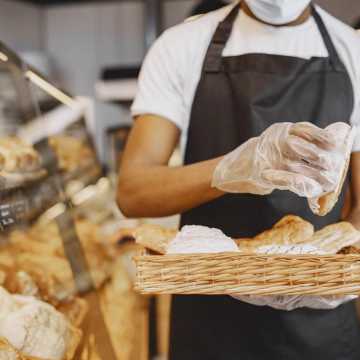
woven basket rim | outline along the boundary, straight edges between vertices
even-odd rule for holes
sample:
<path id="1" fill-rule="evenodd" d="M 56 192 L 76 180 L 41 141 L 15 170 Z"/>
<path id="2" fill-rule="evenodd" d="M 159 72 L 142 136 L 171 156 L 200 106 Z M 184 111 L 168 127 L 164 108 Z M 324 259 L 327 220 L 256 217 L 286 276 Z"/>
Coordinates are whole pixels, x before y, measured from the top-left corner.
<path id="1" fill-rule="evenodd" d="M 138 255 L 134 257 L 137 269 L 137 277 L 135 288 L 142 293 L 153 294 L 201 294 L 212 295 L 225 294 L 264 295 L 351 295 L 360 294 L 360 254 L 311 255 L 307 254 L 300 255 L 260 254 L 248 254 L 233 252 L 224 253 L 153 255 Z"/>
<path id="2" fill-rule="evenodd" d="M 195 258 L 213 258 L 211 259 L 217 258 L 222 259 L 220 258 L 224 257 L 228 258 L 230 255 L 234 257 L 263 259 L 271 259 L 275 261 L 278 259 L 304 259 L 335 260 L 352 259 L 360 261 L 360 254 L 327 254 L 323 255 L 311 254 L 257 254 L 249 253 L 227 252 L 221 252 L 217 253 L 200 253 L 178 254 L 152 254 L 144 253 L 140 255 L 136 255 L 133 257 L 135 261 L 139 261 L 145 258 L 149 260 L 151 259 L 156 260 L 170 260 L 175 259 L 188 260 L 192 260 Z"/>

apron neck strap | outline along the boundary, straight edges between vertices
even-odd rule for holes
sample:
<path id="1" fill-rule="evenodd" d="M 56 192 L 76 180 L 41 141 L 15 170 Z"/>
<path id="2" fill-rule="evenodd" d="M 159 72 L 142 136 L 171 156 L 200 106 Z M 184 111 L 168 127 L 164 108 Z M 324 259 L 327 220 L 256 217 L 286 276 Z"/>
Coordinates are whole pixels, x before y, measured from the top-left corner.
<path id="1" fill-rule="evenodd" d="M 222 61 L 222 53 L 231 34 L 234 22 L 239 12 L 241 5 L 241 1 L 237 4 L 236 4 L 224 20 L 220 22 L 214 34 L 206 54 L 203 68 L 205 72 L 220 72 Z M 329 54 L 329 59 L 335 70 L 341 70 L 343 67 L 342 62 L 340 59 L 326 27 L 321 17 L 316 10 L 314 5 L 312 5 L 312 15 L 317 25 Z"/>
<path id="2" fill-rule="evenodd" d="M 204 72 L 218 72 L 221 67 L 222 57 L 222 53 L 231 34 L 234 22 L 239 12 L 240 8 L 240 3 L 237 3 L 223 21 L 220 22 L 214 34 L 208 49 L 206 55 L 204 62 Z"/>
<path id="3" fill-rule="evenodd" d="M 317 11 L 314 5 L 312 5 L 312 15 L 317 25 L 322 37 L 326 47 L 329 55 L 329 59 L 334 68 L 334 69 L 338 70 L 343 68 L 342 62 L 339 57 L 335 47 L 327 29 L 321 17 Z"/>

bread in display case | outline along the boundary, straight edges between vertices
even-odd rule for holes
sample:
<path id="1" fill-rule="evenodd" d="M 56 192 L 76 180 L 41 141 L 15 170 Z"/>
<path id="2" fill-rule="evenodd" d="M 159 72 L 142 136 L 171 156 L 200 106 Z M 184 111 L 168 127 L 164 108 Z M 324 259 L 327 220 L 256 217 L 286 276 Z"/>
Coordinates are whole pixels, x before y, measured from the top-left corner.
<path id="1" fill-rule="evenodd" d="M 0 320 L 0 352 L 19 359 L 58 360 L 86 359 L 127 360 L 144 359 L 143 351 L 138 351 L 140 339 L 137 326 L 145 327 L 147 300 L 134 292 L 127 266 L 122 261 L 136 250 L 136 246 L 122 247 L 109 241 L 101 223 L 95 223 L 94 219 L 104 219 L 106 211 L 110 212 L 113 200 L 109 191 L 108 209 L 98 216 L 85 217 L 86 211 L 78 204 L 91 193 L 99 192 L 107 183 L 96 154 L 88 119 L 88 101 L 74 97 L 54 85 L 34 69 L 23 63 L 19 57 L 0 42 L 0 302 L 13 303 L 4 319 L 19 318 L 19 329 L 32 329 L 24 338 L 1 331 L 4 320 Z M 35 320 L 29 328 L 17 312 L 26 314 L 27 306 L 41 313 L 39 325 Z M 44 331 L 51 335 L 54 342 L 41 341 L 40 334 Z M 47 323 L 55 324 L 55 319 L 60 325 L 47 329 Z M 31 343 L 22 343 L 28 339 L 39 339 Z M 17 299 L 20 295 L 26 304 Z"/>
<path id="2" fill-rule="evenodd" d="M 44 211 L 59 201 L 65 202 L 69 201 L 67 194 L 68 185 L 75 180 L 80 188 L 92 183 L 101 177 L 102 173 L 101 165 L 97 159 L 95 148 L 86 123 L 86 104 L 80 100 L 74 98 L 52 84 L 34 69 L 23 63 L 19 57 L 4 45 L 0 43 L 0 51 L 3 55 L 0 59 L 0 186 L 1 203 L 0 223 L 3 230 L 8 227 L 17 225 L 25 221 L 32 221 Z"/>

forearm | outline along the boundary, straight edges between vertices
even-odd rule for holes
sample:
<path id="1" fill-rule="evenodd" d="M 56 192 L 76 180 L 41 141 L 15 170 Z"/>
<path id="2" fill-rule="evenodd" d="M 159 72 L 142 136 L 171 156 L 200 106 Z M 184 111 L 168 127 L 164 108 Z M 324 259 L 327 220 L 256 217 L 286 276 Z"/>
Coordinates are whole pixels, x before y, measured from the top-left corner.
<path id="1" fill-rule="evenodd" d="M 156 217 L 167 216 L 180 213 L 220 197 L 223 193 L 219 190 L 211 187 L 211 181 L 213 172 L 220 159 L 218 158 L 190 165 L 178 167 L 158 166 L 130 166 L 121 170 L 119 179 L 117 201 L 120 208 L 126 216 L 133 217 Z"/>

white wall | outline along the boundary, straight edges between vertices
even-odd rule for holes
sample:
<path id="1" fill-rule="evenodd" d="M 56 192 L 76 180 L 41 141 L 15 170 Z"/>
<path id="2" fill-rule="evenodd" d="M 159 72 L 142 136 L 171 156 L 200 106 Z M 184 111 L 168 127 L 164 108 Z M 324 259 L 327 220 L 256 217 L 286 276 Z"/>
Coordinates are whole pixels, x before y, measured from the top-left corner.
<path id="1" fill-rule="evenodd" d="M 145 54 L 144 43 L 144 20 L 145 14 L 143 6 L 138 2 L 112 2 L 67 6 L 57 6 L 45 8 L 40 8 L 13 0 L 0 0 L 0 39 L 17 51 L 39 50 L 44 49 L 53 61 L 55 70 L 55 74 L 61 85 L 74 94 L 94 97 L 94 83 L 100 77 L 100 72 L 103 67 L 122 64 L 135 64 L 141 62 Z M 352 23 L 360 14 L 360 0 L 315 0 L 339 18 Z M 172 0 L 164 3 L 164 28 L 169 27 L 181 21 L 186 17 L 197 0 Z M 99 130 L 107 125 L 129 120 L 129 115 L 126 111 L 120 112 L 118 107 L 98 103 L 96 108 Z"/>
<path id="2" fill-rule="evenodd" d="M 98 77 L 101 69 L 105 66 L 124 64 L 140 63 L 144 54 L 143 41 L 143 9 L 140 3 L 121 3 L 117 4 L 110 3 L 101 5 L 53 6 L 46 10 L 45 47 L 55 62 L 55 66 L 63 84 L 72 92 L 83 95 L 93 95 L 95 81 Z"/>
<path id="3" fill-rule="evenodd" d="M 356 21 L 360 18 L 360 0 L 317 0 L 315 1 L 335 16 L 348 23 L 352 25 Z"/>
<path id="4" fill-rule="evenodd" d="M 62 86 L 74 94 L 94 97 L 94 85 L 100 75 L 101 69 L 107 66 L 133 64 L 140 64 L 145 54 L 144 42 L 145 8 L 140 2 L 120 2 L 118 3 L 109 3 L 50 7 L 45 10 L 45 37 L 44 44 L 50 56 L 54 61 L 55 72 Z M 115 105 L 102 104 L 98 102 L 96 106 L 98 141 L 101 149 L 104 140 L 101 136 L 103 128 L 131 120 L 128 112 Z M 166 3 L 164 7 L 164 26 L 168 27 L 182 21 L 188 14 L 195 0 L 180 0 Z"/>
<path id="5" fill-rule="evenodd" d="M 45 30 L 45 46 L 54 61 L 59 75 L 65 87 L 78 94 L 87 95 L 92 95 L 94 81 L 98 78 L 100 71 L 104 66 L 132 64 L 140 64 L 145 54 L 144 43 L 144 6 L 138 2 L 121 2 L 116 4 L 112 3 L 66 6 L 57 6 L 48 8 L 45 12 L 46 25 Z M 193 0 L 181 0 L 164 3 L 164 26 L 169 27 L 181 21 L 186 17 L 195 1 Z"/>
<path id="6" fill-rule="evenodd" d="M 43 23 L 44 17 L 41 9 L 37 7 L 24 3 L 12 0 L 0 0 L 0 40 L 16 51 L 42 50 L 43 46 Z"/>
<path id="7" fill-rule="evenodd" d="M 108 3 L 66 6 L 53 6 L 44 11 L 43 18 L 46 24 L 44 34 L 44 45 L 55 62 L 58 75 L 64 86 L 74 93 L 85 95 L 93 95 L 93 85 L 101 70 L 105 66 L 140 63 L 145 53 L 144 44 L 144 6 L 138 2 L 130 2 Z M 360 14 L 360 0 L 315 0 L 334 14 L 349 22 L 354 21 Z M 186 17 L 197 0 L 175 0 L 164 2 L 164 28 L 169 27 L 181 21 Z M 19 9 L 13 8 L 12 13 L 19 17 Z M 38 10 L 32 9 L 33 14 L 38 14 Z M 1 3 L 14 1 L 0 0 Z M 7 24 L 7 28 L 15 25 Z"/>

